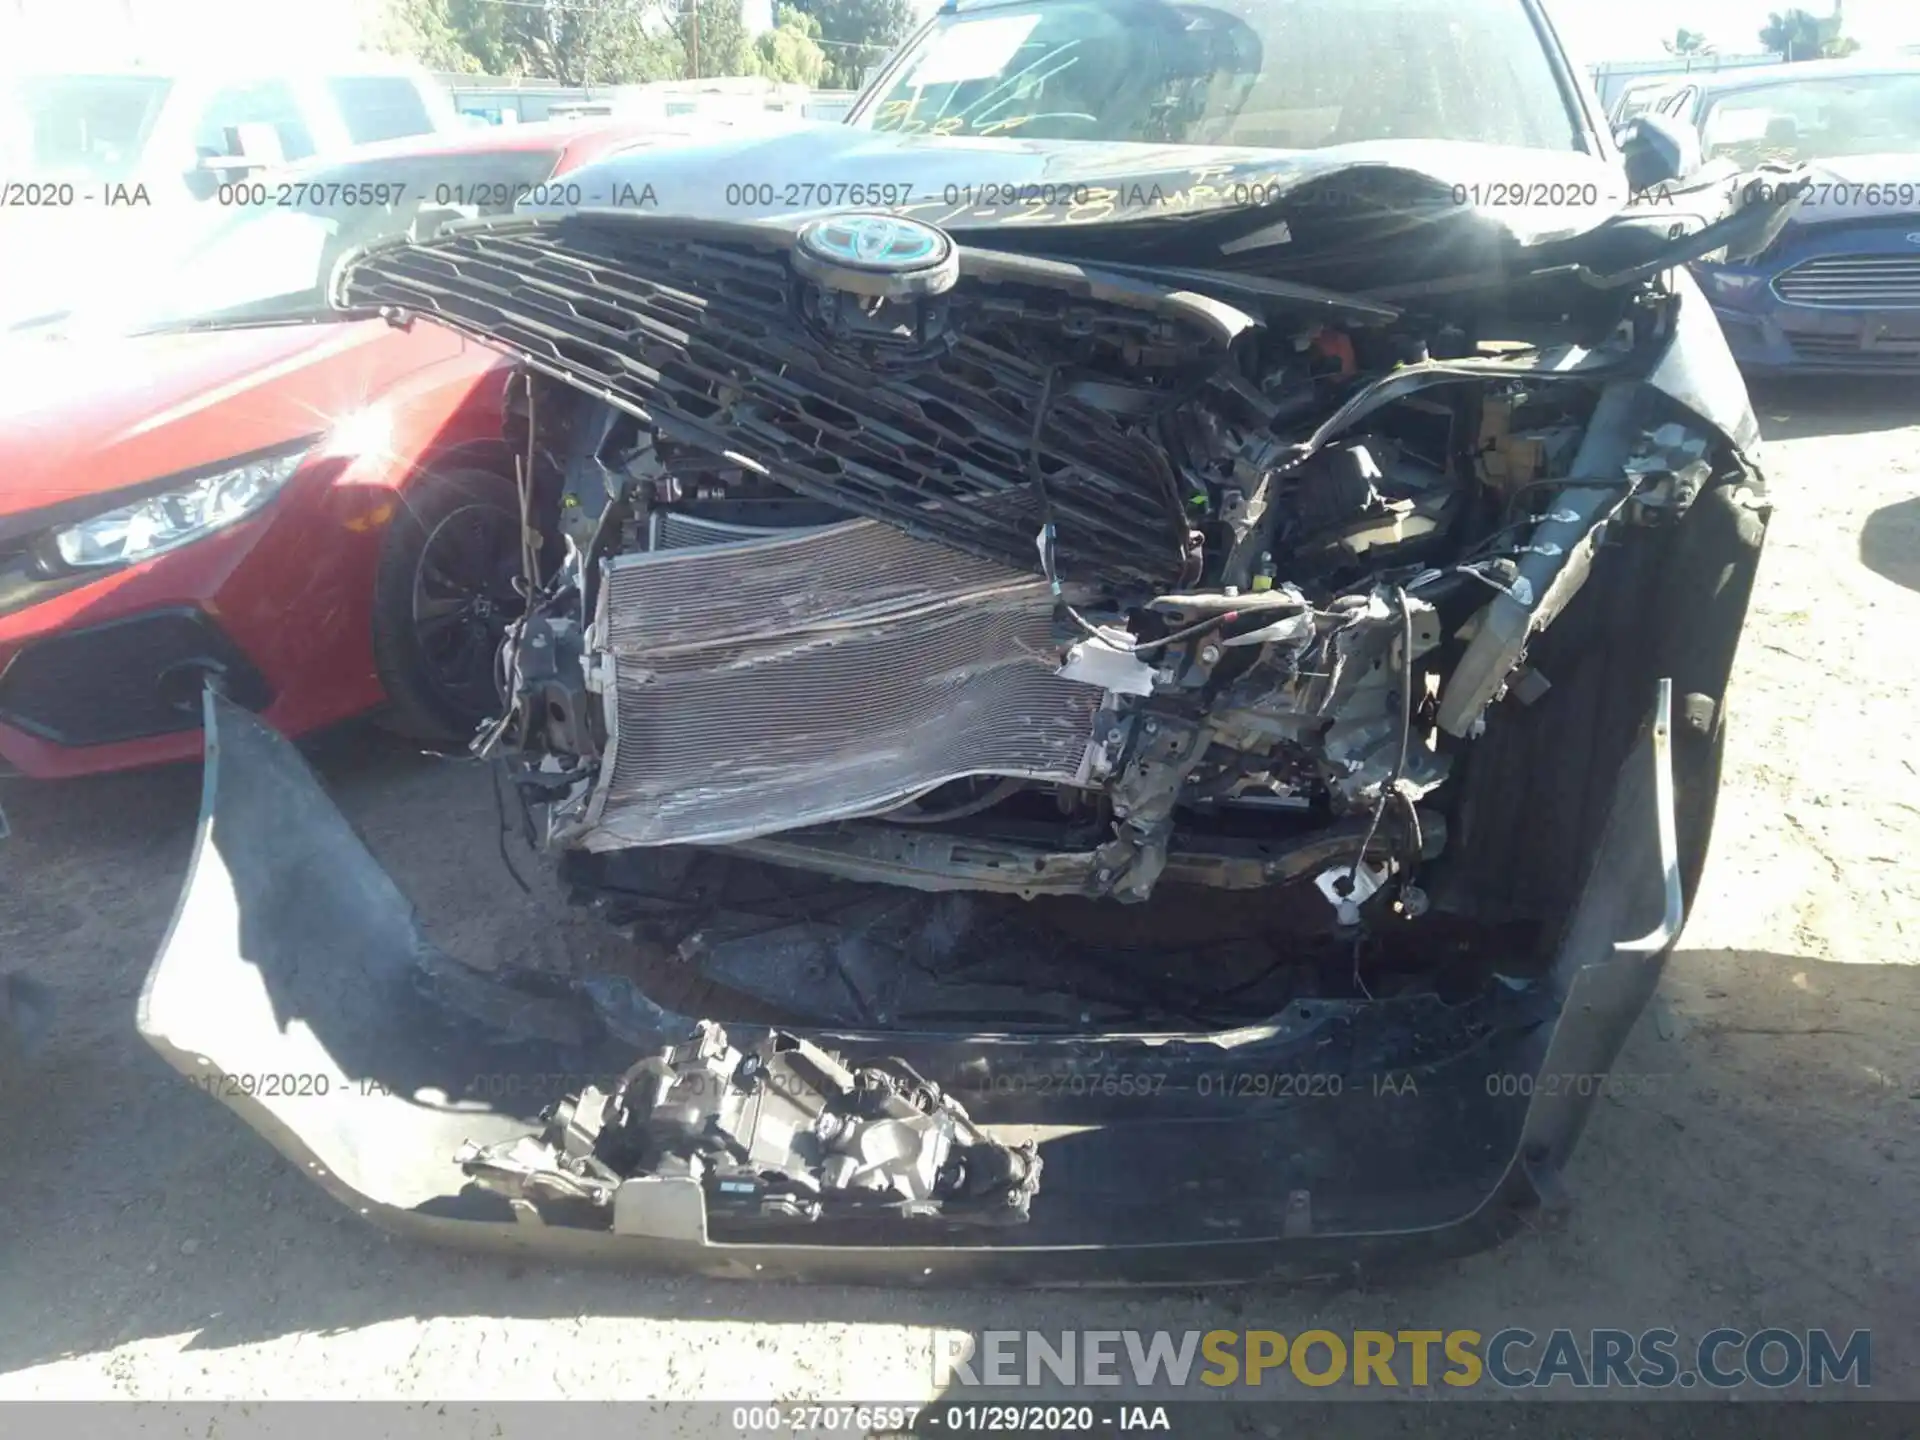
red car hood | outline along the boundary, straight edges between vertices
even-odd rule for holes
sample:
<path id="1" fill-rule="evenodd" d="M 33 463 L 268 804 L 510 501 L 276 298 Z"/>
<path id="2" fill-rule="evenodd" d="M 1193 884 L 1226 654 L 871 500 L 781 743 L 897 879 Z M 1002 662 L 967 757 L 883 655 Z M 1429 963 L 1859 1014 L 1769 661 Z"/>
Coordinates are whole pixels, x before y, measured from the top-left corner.
<path id="1" fill-rule="evenodd" d="M 456 336 L 430 325 L 399 332 L 379 320 L 82 339 L 23 338 L 0 344 L 0 518 L 100 494 L 328 430 L 405 376 L 470 348 Z"/>

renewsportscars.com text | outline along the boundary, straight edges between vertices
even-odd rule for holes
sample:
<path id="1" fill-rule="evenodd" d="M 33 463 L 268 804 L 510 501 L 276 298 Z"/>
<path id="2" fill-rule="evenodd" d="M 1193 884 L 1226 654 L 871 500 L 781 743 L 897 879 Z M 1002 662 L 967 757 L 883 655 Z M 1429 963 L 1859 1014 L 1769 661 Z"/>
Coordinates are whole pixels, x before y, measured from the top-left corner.
<path id="1" fill-rule="evenodd" d="M 1528 1390 L 1562 1387 L 1576 1390 L 1833 1386 L 1867 1389 L 1872 1383 L 1872 1332 L 1867 1330 L 1715 1329 L 1689 1341 L 1670 1328 L 1533 1331 L 1507 1327 L 1493 1332 L 1464 1329 L 1334 1330 L 1150 1331 L 1125 1330 L 948 1332 L 940 1337 L 934 1356 L 935 1383 L 944 1388 L 1129 1386 L 1140 1391 L 1352 1386 L 1388 1389 L 1436 1385 Z"/>

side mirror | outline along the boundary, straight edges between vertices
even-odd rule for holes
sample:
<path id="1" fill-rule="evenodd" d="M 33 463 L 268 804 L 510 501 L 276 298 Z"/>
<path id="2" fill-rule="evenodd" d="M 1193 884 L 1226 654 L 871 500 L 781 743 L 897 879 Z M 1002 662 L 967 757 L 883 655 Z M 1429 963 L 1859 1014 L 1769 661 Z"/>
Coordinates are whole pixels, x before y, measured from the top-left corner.
<path id="1" fill-rule="evenodd" d="M 204 200 L 213 196 L 220 185 L 246 179 L 256 173 L 278 167 L 284 163 L 278 132 L 269 124 L 245 124 L 226 127 L 223 133 L 224 152 L 203 153 L 186 177 L 189 190 L 196 199 Z"/>
<path id="2" fill-rule="evenodd" d="M 1630 190 L 1637 194 L 1659 186 L 1681 183 L 1700 169 L 1703 163 L 1703 151 L 1697 131 L 1666 116 L 1649 112 L 1633 117 L 1616 129 L 1616 139 L 1621 149 Z"/>
<path id="3" fill-rule="evenodd" d="M 271 124 L 250 123 L 226 127 L 223 134 L 225 148 L 223 153 L 204 156 L 199 163 L 201 168 L 217 173 L 223 178 L 239 178 L 256 171 L 279 167 L 285 163 L 278 133 Z"/>

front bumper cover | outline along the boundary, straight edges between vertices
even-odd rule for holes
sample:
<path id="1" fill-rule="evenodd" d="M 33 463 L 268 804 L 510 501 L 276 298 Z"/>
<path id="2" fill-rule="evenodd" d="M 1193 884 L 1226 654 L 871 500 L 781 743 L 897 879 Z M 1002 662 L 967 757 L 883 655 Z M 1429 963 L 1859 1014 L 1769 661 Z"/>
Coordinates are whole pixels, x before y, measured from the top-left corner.
<path id="1" fill-rule="evenodd" d="M 1715 312 L 1738 365 L 1748 377 L 1778 377 L 1807 375 L 1900 376 L 1920 374 L 1920 326 L 1909 312 L 1794 307 L 1776 303 L 1751 309 L 1718 307 Z"/>
<path id="2" fill-rule="evenodd" d="M 1651 720 L 1625 766 L 1596 863 L 1546 982 L 1451 1008 L 1433 999 L 1299 1003 L 1263 1025 L 1208 1035 L 806 1033 L 852 1062 L 899 1056 L 963 1101 L 977 1122 L 1007 1141 L 1036 1140 L 1046 1171 L 1029 1223 L 980 1231 L 913 1219 L 851 1228 L 815 1222 L 733 1231 L 697 1206 L 612 1229 L 548 1222 L 467 1180 L 455 1158 L 463 1149 L 527 1134 L 552 1100 L 622 1073 L 640 1053 L 684 1036 L 691 1022 L 652 1005 L 625 979 L 474 971 L 426 943 L 411 908 L 287 742 L 235 705 L 208 695 L 206 792 L 196 851 L 179 906 L 140 996 L 139 1029 L 161 1054 L 357 1213 L 399 1232 L 504 1250 L 728 1276 L 859 1282 L 1106 1284 L 1327 1278 L 1471 1252 L 1501 1240 L 1548 1202 L 1613 1057 L 1654 986 L 1682 919 L 1668 750 L 1669 688 L 1663 681 Z"/>

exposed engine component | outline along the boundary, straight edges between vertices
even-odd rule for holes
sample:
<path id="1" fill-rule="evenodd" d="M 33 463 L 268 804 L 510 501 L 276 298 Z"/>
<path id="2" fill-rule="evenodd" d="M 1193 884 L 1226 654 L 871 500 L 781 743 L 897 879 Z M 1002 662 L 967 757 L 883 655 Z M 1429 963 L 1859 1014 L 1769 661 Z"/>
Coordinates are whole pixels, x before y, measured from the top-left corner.
<path id="1" fill-rule="evenodd" d="M 1396 549 L 1428 539 L 1440 532 L 1460 507 L 1463 495 L 1443 471 L 1426 466 L 1402 453 L 1396 444 L 1375 438 L 1327 448 L 1299 467 L 1286 500 L 1288 528 L 1274 539 L 1290 556 L 1289 574 L 1301 580 L 1334 575 L 1362 564 L 1375 567 L 1390 562 Z"/>
<path id="2" fill-rule="evenodd" d="M 876 236 L 938 261 L 938 283 L 875 290 L 801 257 L 809 231 L 578 216 L 497 223 L 369 252 L 342 281 L 348 302 L 402 306 L 513 347 L 558 384 L 540 405 L 574 440 L 555 498 L 529 495 L 529 514 L 550 513 L 573 558 L 541 581 L 501 669 L 508 710 L 481 748 L 521 756 L 520 793 L 542 807 L 550 844 L 603 853 L 637 846 L 742 845 L 775 862 L 906 885 L 1146 899 L 1167 871 L 1239 885 L 1248 872 L 1233 847 L 1257 844 L 1276 878 L 1331 835 L 1349 848 L 1317 873 L 1343 924 L 1425 910 L 1414 876 L 1446 838 L 1432 801 L 1495 701 L 1536 698 L 1552 680 L 1524 667 L 1527 644 L 1577 590 L 1610 521 L 1648 522 L 1700 490 L 1715 464 L 1697 430 L 1640 408 L 1640 383 L 1616 378 L 1631 328 L 1613 327 L 1614 353 L 1561 343 L 1470 342 L 1471 316 L 1416 319 L 1368 302 L 1224 284 L 1213 299 L 1196 271 L 1155 279 L 955 245 L 930 227 L 866 216 Z"/>
<path id="3" fill-rule="evenodd" d="M 541 1132 L 492 1146 L 467 1148 L 458 1158 L 466 1173 L 487 1188 L 529 1204 L 582 1202 L 604 1213 L 614 1229 L 648 1227 L 647 1207 L 663 1198 L 655 1187 L 676 1182 L 699 1186 L 707 1215 L 751 1222 L 887 1214 L 977 1225 L 1024 1222 L 1042 1174 L 1034 1145 L 1000 1145 L 973 1125 L 962 1106 L 900 1061 L 851 1068 L 810 1042 L 774 1030 L 744 1052 L 732 1044 L 720 1024 L 702 1020 L 688 1040 L 635 1064 L 610 1095 L 590 1086 L 553 1106 Z"/>

